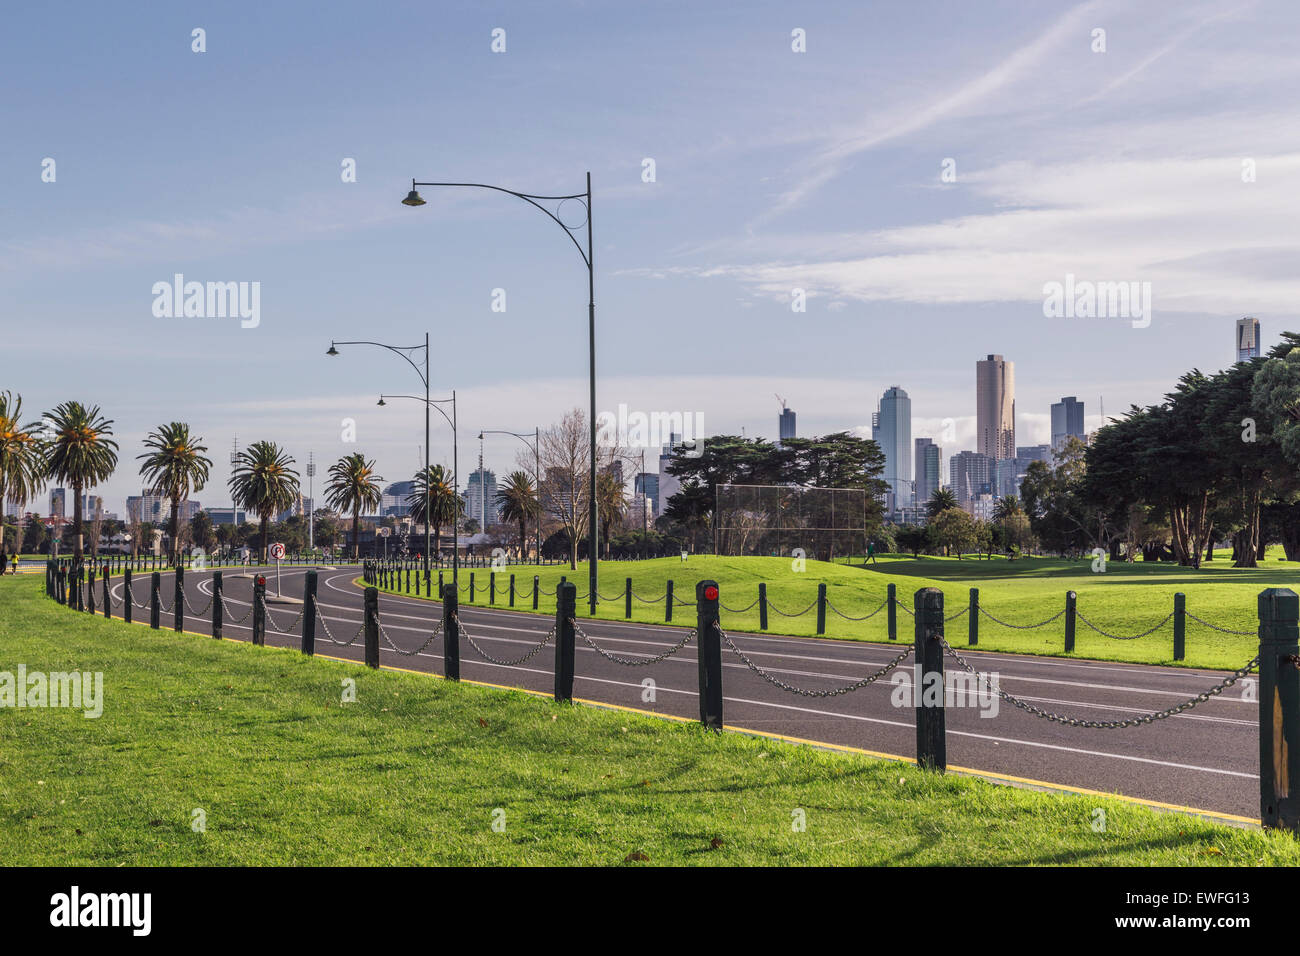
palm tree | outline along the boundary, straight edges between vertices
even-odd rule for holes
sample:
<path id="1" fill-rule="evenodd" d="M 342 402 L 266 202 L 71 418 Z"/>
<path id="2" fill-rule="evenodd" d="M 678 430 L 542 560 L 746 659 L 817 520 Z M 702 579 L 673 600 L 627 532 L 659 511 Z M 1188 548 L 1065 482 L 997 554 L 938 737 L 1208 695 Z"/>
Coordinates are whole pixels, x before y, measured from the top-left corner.
<path id="1" fill-rule="evenodd" d="M 352 537 L 354 560 L 359 560 L 359 519 L 363 507 L 376 511 L 382 502 L 381 477 L 376 474 L 374 460 L 367 461 L 360 452 L 343 457 L 329 468 L 329 481 L 326 488 L 326 501 L 330 508 L 346 513 L 352 512 Z"/>
<path id="2" fill-rule="evenodd" d="M 995 522 L 1002 523 L 1015 516 L 1024 512 L 1017 496 L 1009 495 L 999 500 L 994 509 L 993 518 Z"/>
<path id="3" fill-rule="evenodd" d="M 612 527 L 622 522 L 627 506 L 624 484 L 613 473 L 605 472 L 599 475 L 597 479 L 596 495 L 599 522 L 603 540 L 605 555 L 608 559 L 610 536 Z"/>
<path id="4" fill-rule="evenodd" d="M 151 450 L 137 457 L 141 460 L 140 473 L 149 483 L 148 493 L 165 497 L 170 501 L 171 509 L 169 534 L 171 539 L 173 561 L 179 565 L 181 552 L 180 529 L 180 505 L 194 492 L 201 491 L 206 484 L 212 462 L 203 454 L 208 449 L 200 443 L 202 439 L 192 437 L 188 425 L 179 421 L 158 427 L 145 438 L 144 445 Z"/>
<path id="5" fill-rule="evenodd" d="M 958 507 L 957 499 L 950 489 L 939 488 L 934 491 L 926 504 L 927 518 L 932 519 L 942 512 L 951 508 Z"/>
<path id="6" fill-rule="evenodd" d="M 504 487 L 496 494 L 497 502 L 500 506 L 500 513 L 503 521 L 517 521 L 519 525 L 520 541 L 520 558 L 523 559 L 527 549 L 527 541 L 526 528 L 528 519 L 537 516 L 540 508 L 536 490 L 530 476 L 524 471 L 514 471 L 506 477 Z"/>
<path id="7" fill-rule="evenodd" d="M 110 438 L 112 421 L 102 419 L 98 405 L 90 408 L 73 401 L 63 403 L 44 415 L 46 427 L 51 434 L 47 444 L 46 477 L 72 486 L 74 501 L 74 558 L 79 561 L 83 556 L 82 526 L 83 520 L 83 489 L 107 481 L 116 467 L 118 444 Z"/>
<path id="8" fill-rule="evenodd" d="M 20 513 L 26 503 L 36 495 L 44 483 L 45 463 L 43 446 L 39 437 L 40 422 L 21 423 L 22 396 L 0 391 L 0 514 L 6 501 L 15 504 Z M 22 529 L 19 525 L 15 552 L 22 550 Z M 0 551 L 3 551 L 3 536 L 0 532 Z"/>
<path id="9" fill-rule="evenodd" d="M 261 540 L 260 562 L 266 561 L 268 526 L 271 517 L 277 512 L 288 508 L 296 501 L 299 491 L 299 475 L 292 467 L 295 460 L 272 442 L 259 440 L 237 454 L 235 468 L 228 484 L 234 504 L 258 515 Z"/>
<path id="10" fill-rule="evenodd" d="M 414 523 L 432 527 L 434 538 L 434 556 L 440 552 L 440 528 L 457 520 L 464 510 L 464 502 L 453 486 L 450 475 L 442 465 L 433 465 L 414 475 L 414 489 L 407 499 L 410 508 L 409 515 Z M 429 507 L 429 513 L 426 519 L 426 501 Z"/>

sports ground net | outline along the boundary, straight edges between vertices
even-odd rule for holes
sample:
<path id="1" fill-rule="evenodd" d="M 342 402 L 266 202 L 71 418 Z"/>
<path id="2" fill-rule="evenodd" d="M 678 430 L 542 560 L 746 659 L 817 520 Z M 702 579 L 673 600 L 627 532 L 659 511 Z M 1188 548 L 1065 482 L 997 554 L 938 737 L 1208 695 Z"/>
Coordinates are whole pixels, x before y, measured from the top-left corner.
<path id="1" fill-rule="evenodd" d="M 866 524 L 867 502 L 865 490 L 785 486 L 724 484 L 716 486 L 715 517 L 715 546 L 718 554 L 744 556 L 762 555 L 789 556 L 800 548 L 806 557 L 822 560 L 865 554 L 867 546 Z"/>

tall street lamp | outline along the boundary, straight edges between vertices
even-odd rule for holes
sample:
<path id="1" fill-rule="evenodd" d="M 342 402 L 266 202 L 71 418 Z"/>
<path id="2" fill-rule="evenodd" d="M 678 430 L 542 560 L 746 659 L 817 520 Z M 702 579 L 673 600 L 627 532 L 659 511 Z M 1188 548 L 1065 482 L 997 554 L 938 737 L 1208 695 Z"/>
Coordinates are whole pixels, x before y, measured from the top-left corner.
<path id="1" fill-rule="evenodd" d="M 426 406 L 426 429 L 428 425 L 428 408 L 435 408 L 449 424 L 453 433 L 453 496 L 458 496 L 458 443 L 456 397 L 454 389 L 450 398 L 435 400 L 408 395 L 381 395 L 377 403 L 381 407 L 387 404 L 387 399 L 404 399 L 424 402 Z M 431 487 L 428 451 L 428 431 L 426 430 L 425 463 L 424 479 L 426 486 L 425 504 L 426 554 L 427 558 L 432 514 L 431 509 Z M 453 527 L 453 583 L 458 585 L 459 551 L 459 508 L 454 506 Z M 452 416 L 448 417 L 446 411 L 441 407 L 444 403 L 452 406 Z"/>
<path id="2" fill-rule="evenodd" d="M 526 435 L 502 430 L 484 430 L 480 432 L 478 439 L 482 440 L 485 434 L 497 434 L 510 435 L 519 439 L 527 446 L 531 447 L 535 455 L 534 481 L 538 498 L 538 512 L 535 516 L 536 546 L 535 563 L 540 565 L 540 550 L 541 544 L 540 529 L 540 497 L 541 493 L 539 440 L 540 432 L 539 428 L 536 428 L 531 445 Z M 521 540 L 521 549 L 525 546 Z"/>
<path id="3" fill-rule="evenodd" d="M 430 359 L 429 336 L 426 331 L 424 344 L 415 346 L 397 346 L 371 341 L 332 341 L 326 354 L 330 356 L 338 356 L 337 345 L 368 345 L 383 348 L 400 356 L 416 371 L 425 387 L 425 471 L 427 476 L 429 464 L 429 437 L 430 433 L 429 400 Z M 429 572 L 429 527 L 426 521 L 426 543 L 424 555 L 424 569 L 427 580 Z M 411 353 L 423 351 L 423 369 L 411 357 Z M 426 518 L 429 513 L 429 496 L 426 489 Z"/>
<path id="4" fill-rule="evenodd" d="M 594 616 L 598 598 L 598 571 L 597 567 L 598 515 L 596 492 L 597 477 L 595 335 L 594 277 L 591 205 L 591 174 L 586 172 L 586 192 L 560 196 L 529 194 L 493 185 L 478 183 L 418 182 L 413 179 L 411 190 L 402 202 L 409 206 L 423 206 L 425 202 L 418 192 L 418 187 L 438 187 L 442 186 L 483 188 L 514 195 L 542 211 L 563 229 L 579 253 L 588 271 L 589 299 L 588 307 L 589 329 L 589 416 L 590 438 L 589 512 L 589 591 L 590 611 Z M 583 211 L 583 220 L 573 225 L 566 223 L 558 214 L 569 200 L 581 204 Z M 585 250 L 575 234 L 584 229 L 587 237 Z M 543 203 L 556 203 L 554 212 Z"/>

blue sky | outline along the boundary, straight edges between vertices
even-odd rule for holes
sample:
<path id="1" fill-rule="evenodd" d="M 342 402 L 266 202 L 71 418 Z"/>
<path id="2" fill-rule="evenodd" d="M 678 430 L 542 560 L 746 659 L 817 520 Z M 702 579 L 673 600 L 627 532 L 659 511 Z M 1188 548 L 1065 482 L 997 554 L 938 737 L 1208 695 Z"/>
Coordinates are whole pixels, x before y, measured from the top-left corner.
<path id="1" fill-rule="evenodd" d="M 974 362 L 993 351 L 1016 362 L 1019 444 L 1046 441 L 1048 404 L 1078 394 L 1095 428 L 1100 395 L 1109 414 L 1157 399 L 1186 368 L 1218 369 L 1232 360 L 1232 320 L 1258 315 L 1266 347 L 1295 322 L 1300 165 L 1295 8 L 1287 3 L 1017 3 L 513 3 L 24 5 L 7 10 L 0 35 L 1 113 L 0 387 L 19 391 L 33 413 L 70 398 L 99 404 L 116 423 L 124 464 L 101 492 L 112 511 L 140 487 L 134 463 L 144 433 L 163 420 L 185 419 L 209 442 L 217 465 L 204 503 L 224 501 L 229 443 L 267 438 L 323 463 L 360 448 L 390 481 L 415 471 L 423 421 L 416 402 L 375 408 L 378 392 L 418 390 L 412 371 L 387 353 L 354 349 L 327 360 L 329 339 L 370 338 L 406 344 L 434 335 L 434 393 L 458 392 L 463 476 L 473 466 L 479 428 L 531 430 L 586 402 L 586 274 L 574 248 L 544 215 L 502 194 L 426 190 L 422 209 L 399 205 L 411 179 L 483 181 L 539 193 L 579 191 L 593 173 L 600 407 L 702 413 L 707 431 L 775 436 L 778 392 L 797 411 L 801 435 L 867 427 L 881 391 L 897 383 L 913 396 L 914 435 L 938 434 L 941 419 L 956 419 L 959 448 L 973 447 Z M 1148 329 L 1118 319 L 1045 319 L 1042 286 L 1070 274 L 1097 281 L 1150 281 L 1155 315 Z M 154 317 L 152 286 L 180 272 L 189 280 L 261 282 L 261 325 L 248 330 L 232 319 Z M 486 447 L 488 467 L 512 468 L 516 446 L 497 438 Z M 433 457 L 450 461 L 450 433 L 435 427 Z M 341 442 L 341 419 L 357 420 L 357 444 Z M 790 311 L 794 287 L 807 289 L 807 312 Z M 357 183 L 340 180 L 343 159 L 356 159 Z M 506 30 L 506 53 L 491 52 L 492 29 Z M 191 52 L 193 28 L 206 30 L 206 53 Z M 956 182 L 940 182 L 943 159 L 955 159 Z M 807 52 L 791 51 L 793 29 L 806 30 Z M 655 159 L 656 182 L 642 183 L 642 159 Z M 56 160 L 56 182 L 40 179 L 45 157 Z M 496 288 L 506 289 L 506 313 L 491 311 Z M 1106 30 L 1106 52 L 1092 51 L 1094 28 Z M 1256 181 L 1242 182 L 1243 160 L 1254 162 Z"/>

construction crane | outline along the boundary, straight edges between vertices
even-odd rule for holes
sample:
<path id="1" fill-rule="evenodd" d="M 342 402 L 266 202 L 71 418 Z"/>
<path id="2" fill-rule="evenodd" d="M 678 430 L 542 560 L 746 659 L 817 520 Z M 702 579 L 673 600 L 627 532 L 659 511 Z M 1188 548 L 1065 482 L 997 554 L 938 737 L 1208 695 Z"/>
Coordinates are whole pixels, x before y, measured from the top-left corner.
<path id="1" fill-rule="evenodd" d="M 778 394 L 774 393 L 776 397 L 781 404 L 783 412 L 788 407 L 787 402 L 783 397 Z"/>

